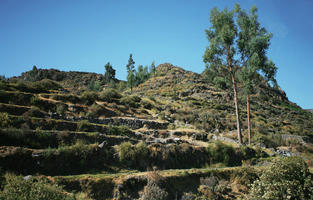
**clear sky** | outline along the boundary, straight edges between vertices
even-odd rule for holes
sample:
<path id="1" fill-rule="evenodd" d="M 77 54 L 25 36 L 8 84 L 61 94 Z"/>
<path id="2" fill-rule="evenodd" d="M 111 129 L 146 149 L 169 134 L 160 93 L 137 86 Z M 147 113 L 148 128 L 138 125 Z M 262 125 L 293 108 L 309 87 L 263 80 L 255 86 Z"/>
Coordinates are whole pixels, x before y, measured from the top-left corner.
<path id="1" fill-rule="evenodd" d="M 277 79 L 279 84 L 286 92 L 289 99 L 304 108 L 313 108 L 313 0 L 307 0 L 156 0 L 34 0 L 0 0 L 0 59 L 1 75 L 8 77 L 14 76 L 31 69 L 34 64 L 39 68 L 54 68 L 67 71 L 86 71 L 100 73 L 104 73 L 104 65 L 109 61 L 117 71 L 117 78 L 126 80 L 126 65 L 131 52 L 137 65 L 150 65 L 153 60 L 157 64 L 169 62 L 185 69 L 200 73 L 204 70 L 205 66 L 202 60 L 202 56 L 208 43 L 204 30 L 210 27 L 209 18 L 210 9 L 216 6 L 221 9 L 225 7 L 232 9 L 237 1 L 243 9 L 248 9 L 255 4 L 259 10 L 259 19 L 262 25 L 274 34 L 268 54 L 278 67 Z"/>

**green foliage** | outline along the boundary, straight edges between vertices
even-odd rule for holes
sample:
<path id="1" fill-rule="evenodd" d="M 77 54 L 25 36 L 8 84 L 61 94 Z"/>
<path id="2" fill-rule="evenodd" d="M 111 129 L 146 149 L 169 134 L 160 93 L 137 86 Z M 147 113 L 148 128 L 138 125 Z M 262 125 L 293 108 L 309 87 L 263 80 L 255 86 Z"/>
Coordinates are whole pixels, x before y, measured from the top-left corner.
<path id="1" fill-rule="evenodd" d="M 47 92 L 45 93 L 47 93 L 51 90 L 57 90 L 63 88 L 57 82 L 47 79 L 43 79 L 43 80 L 32 82 L 30 82 L 19 80 L 15 83 L 17 84 L 12 84 L 12 88 L 13 87 L 17 90 L 21 91 L 22 92 L 41 93 Z"/>
<path id="2" fill-rule="evenodd" d="M 143 67 L 142 65 L 139 65 L 137 69 L 137 71 L 135 71 L 135 86 L 137 86 L 145 81 L 150 77 L 150 72 L 149 74 L 148 68 L 147 66 Z"/>
<path id="3" fill-rule="evenodd" d="M 44 80 L 37 81 L 30 84 L 30 87 L 33 87 L 34 92 L 40 93 L 44 92 L 48 92 L 50 90 L 57 90 L 62 88 L 57 82 L 47 79 L 42 79 Z"/>
<path id="4" fill-rule="evenodd" d="M 106 89 L 102 92 L 101 92 L 99 96 L 100 100 L 105 101 L 110 103 L 118 101 L 122 96 L 118 91 L 112 88 L 108 88 Z"/>
<path id="5" fill-rule="evenodd" d="M 259 180 L 257 180 L 253 183 L 249 198 L 247 199 L 254 200 L 268 200 L 293 199 L 302 200 L 313 199 L 313 180 L 311 175 L 305 162 L 301 158 L 297 157 L 288 157 L 286 158 L 281 158 L 277 159 L 272 163 L 270 167 L 263 172 Z"/>
<path id="6" fill-rule="evenodd" d="M 91 145 L 86 145 L 84 141 L 82 140 L 77 140 L 75 144 L 71 146 L 70 147 L 70 148 L 66 146 L 62 147 L 62 146 L 58 148 L 58 152 L 61 154 L 63 154 L 63 156 L 69 158 L 69 159 L 73 156 L 79 157 L 80 163 L 83 164 L 84 164 L 84 162 L 87 158 L 87 156 L 91 153 L 93 148 L 92 147 Z"/>
<path id="7" fill-rule="evenodd" d="M 144 168 L 148 166 L 146 164 L 149 153 L 149 150 L 144 142 L 140 142 L 135 145 L 133 145 L 129 142 L 125 142 L 121 144 L 120 143 L 118 150 L 119 159 L 121 163 L 127 166 L 130 166 L 135 167 L 141 169 L 146 169 Z"/>
<path id="8" fill-rule="evenodd" d="M 125 96 L 120 99 L 120 103 L 122 103 L 124 105 L 135 108 L 137 108 L 141 105 L 139 104 L 141 100 L 141 98 L 140 97 L 133 95 L 129 96 Z"/>
<path id="9" fill-rule="evenodd" d="M 146 100 L 142 100 L 141 103 L 142 104 L 144 108 L 149 109 L 149 110 L 152 109 L 153 106 L 152 103 Z"/>
<path id="10" fill-rule="evenodd" d="M 107 84 L 111 83 L 112 81 L 114 82 L 116 78 L 115 79 L 115 75 L 116 71 L 113 69 L 112 65 L 108 62 L 104 67 L 105 67 L 104 82 Z"/>
<path id="11" fill-rule="evenodd" d="M 231 181 L 235 183 L 238 183 L 247 187 L 250 187 L 251 184 L 259 178 L 259 174 L 258 173 L 254 168 L 253 166 L 244 166 L 239 170 L 235 171 L 231 176 Z"/>
<path id="12" fill-rule="evenodd" d="M 4 112 L 0 112 L 0 127 L 2 128 L 9 127 L 11 124 L 11 119 L 9 117 L 8 113 Z"/>
<path id="13" fill-rule="evenodd" d="M 82 101 L 88 105 L 90 105 L 94 103 L 95 101 L 99 99 L 98 93 L 91 91 L 87 91 L 83 92 L 80 98 L 82 99 Z"/>
<path id="14" fill-rule="evenodd" d="M 42 104 L 42 102 L 37 96 L 33 96 L 30 100 L 31 105 L 38 106 L 38 104 Z"/>
<path id="15" fill-rule="evenodd" d="M 220 68 L 214 65 L 209 65 L 211 66 L 206 66 L 206 68 L 203 72 L 202 75 L 204 79 L 208 82 L 213 84 L 216 88 L 223 89 L 227 89 L 231 87 L 230 84 L 230 76 L 229 78 L 224 68 Z"/>
<path id="16" fill-rule="evenodd" d="M 89 129 L 89 122 L 86 120 L 82 120 L 78 122 L 77 125 L 77 131 L 88 131 Z"/>
<path id="17" fill-rule="evenodd" d="M 79 97 L 75 95 L 71 94 L 67 94 L 63 95 L 62 93 L 62 95 L 58 94 L 59 95 L 52 95 L 52 98 L 55 100 L 57 100 L 65 102 L 70 102 L 74 104 L 79 103 L 80 101 Z"/>
<path id="18" fill-rule="evenodd" d="M 56 111 L 59 115 L 64 115 L 65 113 L 66 110 L 67 112 L 67 108 L 66 104 L 57 104 Z"/>
<path id="19" fill-rule="evenodd" d="M 109 134 L 115 135 L 119 135 L 130 136 L 132 135 L 132 131 L 126 126 L 114 126 L 110 124 L 108 127 L 108 130 Z"/>
<path id="20" fill-rule="evenodd" d="M 28 111 L 23 114 L 24 116 L 33 117 L 44 118 L 45 114 L 37 107 L 35 106 L 31 106 L 31 107 Z"/>
<path id="21" fill-rule="evenodd" d="M 219 141 L 216 142 L 212 144 L 214 145 L 210 146 L 209 146 L 208 150 L 211 160 L 212 163 L 216 163 L 220 162 L 225 164 L 227 166 L 232 166 L 236 165 L 236 157 L 235 150 L 232 146 L 228 145 L 225 144 Z"/>
<path id="22" fill-rule="evenodd" d="M 44 148 L 48 146 L 54 147 L 58 146 L 58 142 L 56 137 L 55 135 L 48 132 L 38 131 L 40 130 L 34 131 L 27 130 L 12 128 L 8 128 L 6 129 L 0 130 L 0 145 L 6 146 L 7 145 L 26 147 L 31 148 L 36 148 L 34 149 L 40 148 Z"/>
<path id="23" fill-rule="evenodd" d="M 155 76 L 156 69 L 155 64 L 155 62 L 153 61 L 150 66 L 150 75 Z"/>
<path id="24" fill-rule="evenodd" d="M 0 195 L 0 199 L 11 200 L 26 200 L 30 199 L 37 200 L 47 200 L 45 199 L 54 200 L 74 200 L 74 197 L 64 192 L 64 191 L 60 186 L 54 185 L 44 180 L 37 179 L 30 177 L 27 181 L 21 176 L 16 176 L 12 174 L 6 174 L 5 176 L 6 180 L 6 184 L 3 190 Z"/>
<path id="25" fill-rule="evenodd" d="M 108 110 L 104 107 L 95 103 L 93 104 L 91 104 L 93 105 L 89 107 L 89 110 L 86 116 L 90 118 L 97 118 L 101 116 L 105 116 L 107 114 Z"/>
<path id="26" fill-rule="evenodd" d="M 31 70 L 26 73 L 25 74 L 25 80 L 30 81 L 38 81 L 40 78 L 38 74 L 39 71 L 38 70 L 36 66 L 33 66 L 32 70 Z"/>
<path id="27" fill-rule="evenodd" d="M 102 86 L 100 81 L 98 80 L 95 81 L 93 78 L 88 85 L 87 88 L 92 91 L 100 91 L 102 90 Z"/>
<path id="28" fill-rule="evenodd" d="M 131 89 L 131 92 L 135 84 L 135 65 L 134 67 L 135 62 L 132 57 L 132 55 L 131 53 L 129 57 L 128 64 L 126 66 L 128 75 L 127 76 L 127 81 L 128 85 Z"/>

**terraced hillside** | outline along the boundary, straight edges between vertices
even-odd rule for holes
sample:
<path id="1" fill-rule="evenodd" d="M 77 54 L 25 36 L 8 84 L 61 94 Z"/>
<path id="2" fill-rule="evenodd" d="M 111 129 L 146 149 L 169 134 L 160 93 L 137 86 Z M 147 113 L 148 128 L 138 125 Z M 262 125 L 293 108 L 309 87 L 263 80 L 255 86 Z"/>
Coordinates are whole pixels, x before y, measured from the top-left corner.
<path id="1" fill-rule="evenodd" d="M 69 195 L 77 199 L 135 199 L 152 194 L 148 192 L 156 190 L 160 195 L 164 193 L 167 199 L 185 199 L 193 193 L 204 197 L 210 189 L 206 189 L 214 179 L 214 188 L 217 184 L 222 190 L 216 190 L 216 195 L 223 199 L 233 199 L 249 193 L 249 184 L 258 177 L 268 161 L 277 155 L 301 155 L 311 167 L 313 163 L 313 114 L 302 109 L 288 100 L 284 92 L 265 83 L 261 85 L 257 93 L 252 99 L 253 146 L 240 146 L 236 143 L 235 132 L 235 119 L 231 91 L 218 89 L 201 75 L 167 64 L 162 64 L 156 68 L 156 73 L 145 82 L 137 87 L 131 95 L 130 90 L 120 92 L 111 88 L 105 88 L 100 92 L 91 91 L 86 88 L 76 93 L 71 92 L 80 86 L 69 84 L 67 77 L 71 76 L 62 71 L 62 79 L 39 76 L 40 70 L 35 75 L 38 79 L 32 82 L 23 80 L 27 77 L 26 73 L 19 77 L 0 83 L 0 117 L 1 121 L 0 140 L 0 166 L 2 174 L 9 172 L 46 180 L 50 183 L 64 186 Z M 245 106 L 242 100 L 240 109 L 243 126 L 245 123 Z M 79 76 L 75 76 L 71 81 L 79 83 Z M 244 174 L 247 178 L 241 179 Z"/>

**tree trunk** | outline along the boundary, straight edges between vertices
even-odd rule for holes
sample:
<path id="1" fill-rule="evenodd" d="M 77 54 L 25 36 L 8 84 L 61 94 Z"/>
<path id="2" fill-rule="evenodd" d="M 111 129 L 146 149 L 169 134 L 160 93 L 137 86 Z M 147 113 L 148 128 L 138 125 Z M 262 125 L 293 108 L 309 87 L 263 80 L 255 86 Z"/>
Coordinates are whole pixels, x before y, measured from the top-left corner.
<path id="1" fill-rule="evenodd" d="M 236 83 L 234 75 L 232 73 L 232 79 L 233 89 L 234 95 L 234 99 L 236 114 L 237 128 L 237 132 L 239 144 L 242 144 L 242 140 L 241 131 L 240 125 L 239 110 L 238 106 L 237 91 Z"/>
<path id="2" fill-rule="evenodd" d="M 249 95 L 247 95 L 247 113 L 248 127 L 248 137 L 249 145 L 251 145 L 251 129 L 250 114 L 250 102 Z"/>
<path id="3" fill-rule="evenodd" d="M 230 46 L 228 46 L 226 47 L 227 53 L 227 60 L 229 73 L 231 74 L 233 89 L 234 95 L 234 99 L 236 114 L 237 128 L 237 132 L 239 144 L 242 144 L 242 140 L 240 124 L 239 110 L 238 106 L 237 91 L 235 76 L 234 71 L 232 64 L 232 60 L 230 56 Z"/>

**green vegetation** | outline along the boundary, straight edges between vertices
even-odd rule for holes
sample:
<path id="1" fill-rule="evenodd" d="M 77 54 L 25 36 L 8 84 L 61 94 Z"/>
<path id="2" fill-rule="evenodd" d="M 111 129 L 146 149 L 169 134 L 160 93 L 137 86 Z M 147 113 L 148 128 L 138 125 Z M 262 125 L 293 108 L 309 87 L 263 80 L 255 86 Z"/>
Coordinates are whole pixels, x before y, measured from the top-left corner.
<path id="1" fill-rule="evenodd" d="M 300 158 L 294 157 L 286 158 L 276 159 L 271 165 L 260 177 L 260 179 L 255 181 L 252 185 L 251 193 L 248 199 L 259 199 L 263 200 L 268 199 L 294 199 L 305 200 L 313 198 L 313 184 L 311 175 L 305 162 Z"/>
<path id="2" fill-rule="evenodd" d="M 134 67 L 135 62 L 132 57 L 132 54 L 130 54 L 127 66 L 126 65 L 128 75 L 127 76 L 127 81 L 128 85 L 131 89 L 131 93 L 135 84 L 135 65 Z"/>
<path id="3" fill-rule="evenodd" d="M 118 100 L 123 96 L 116 90 L 111 88 L 107 88 L 109 89 L 106 89 L 102 92 L 100 93 L 99 98 L 103 101 L 111 103 L 114 102 L 118 102 Z"/>
<path id="4" fill-rule="evenodd" d="M 115 71 L 112 66 L 109 62 L 103 67 L 105 68 L 104 81 L 105 84 L 110 84 L 108 85 L 114 86 L 116 81 L 115 75 L 116 71 Z"/>
<path id="5" fill-rule="evenodd" d="M 141 98 L 137 96 L 133 95 L 131 96 L 125 96 L 120 99 L 120 102 L 125 105 L 130 107 L 137 108 L 141 105 L 139 104 L 141 100 Z"/>
<path id="6" fill-rule="evenodd" d="M 36 67 L 18 77 L 8 78 L 0 77 L 0 199 L 79 199 L 83 200 L 122 199 L 255 199 L 312 199 L 312 175 L 308 171 L 313 169 L 313 114 L 304 110 L 288 100 L 286 94 L 280 89 L 275 80 L 276 67 L 266 56 L 271 36 L 258 22 L 256 8 L 252 7 L 250 12 L 243 11 L 237 4 L 234 10 L 223 10 L 213 9 L 210 18 L 212 26 L 206 31 L 210 43 L 203 58 L 207 65 L 203 73 L 199 74 L 165 63 L 156 67 L 153 61 L 150 67 L 141 65 L 136 66 L 131 53 L 127 65 L 127 81 L 122 81 L 115 78 L 116 71 L 109 62 L 105 66 L 105 74 L 81 72 L 65 72 L 53 69 L 40 69 Z M 292 157 L 297 154 L 301 159 Z M 250 146 L 238 144 L 242 142 Z"/>
<path id="7" fill-rule="evenodd" d="M 44 179 L 37 179 L 30 177 L 26 179 L 21 176 L 15 176 L 17 175 L 7 173 L 5 176 L 6 182 L 3 190 L 0 194 L 0 199 L 10 200 L 25 199 L 35 199 L 42 200 L 46 199 L 53 200 L 72 200 L 76 199 L 72 195 L 65 192 L 62 187 L 50 183 Z"/>

